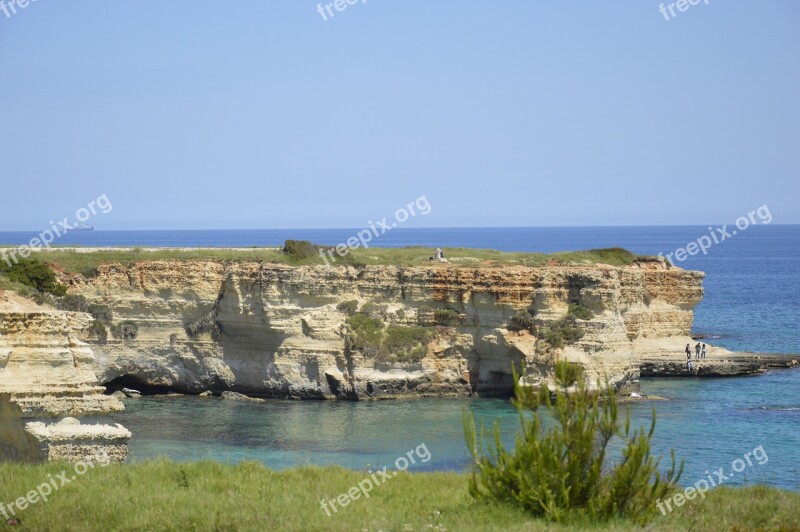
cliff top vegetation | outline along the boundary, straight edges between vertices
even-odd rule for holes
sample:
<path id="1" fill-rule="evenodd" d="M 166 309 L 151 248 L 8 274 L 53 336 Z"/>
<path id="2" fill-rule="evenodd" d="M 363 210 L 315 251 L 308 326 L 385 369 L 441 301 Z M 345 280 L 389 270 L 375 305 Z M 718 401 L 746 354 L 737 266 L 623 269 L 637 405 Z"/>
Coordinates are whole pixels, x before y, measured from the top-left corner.
<path id="1" fill-rule="evenodd" d="M 444 248 L 444 255 L 447 262 L 431 261 L 432 249 L 427 247 L 353 249 L 341 258 L 334 252 L 335 261 L 327 255 L 327 264 L 360 266 L 371 265 L 460 267 L 497 267 L 514 265 L 531 267 L 604 264 L 615 266 L 626 266 L 642 260 L 658 260 L 651 257 L 643 257 L 621 248 L 608 248 L 583 251 L 550 253 L 506 252 L 485 249 L 463 248 Z M 37 252 L 34 256 L 61 271 L 91 275 L 98 266 L 105 264 L 118 264 L 128 266 L 140 261 L 171 260 L 183 261 L 206 260 L 241 262 L 262 262 L 295 265 L 326 265 L 320 254 L 331 247 L 301 242 L 292 242 L 291 246 L 280 248 L 118 248 L 111 249 L 93 248 L 54 248 Z"/>

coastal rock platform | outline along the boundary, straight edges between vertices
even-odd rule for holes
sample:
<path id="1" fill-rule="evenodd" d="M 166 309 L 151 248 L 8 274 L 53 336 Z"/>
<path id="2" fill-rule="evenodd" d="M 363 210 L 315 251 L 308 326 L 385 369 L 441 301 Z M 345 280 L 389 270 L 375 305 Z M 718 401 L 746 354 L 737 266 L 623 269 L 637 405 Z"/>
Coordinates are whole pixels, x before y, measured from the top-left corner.
<path id="1" fill-rule="evenodd" d="M 771 369 L 800 367 L 800 354 L 768 354 L 744 352 L 735 352 L 709 345 L 706 357 L 698 360 L 692 350 L 692 370 L 688 370 L 687 359 L 684 350 L 687 343 L 694 349 L 695 341 L 687 337 L 683 339 L 672 339 L 668 342 L 660 341 L 642 341 L 637 346 L 637 355 L 641 377 L 721 377 L 750 375 L 763 373 Z"/>

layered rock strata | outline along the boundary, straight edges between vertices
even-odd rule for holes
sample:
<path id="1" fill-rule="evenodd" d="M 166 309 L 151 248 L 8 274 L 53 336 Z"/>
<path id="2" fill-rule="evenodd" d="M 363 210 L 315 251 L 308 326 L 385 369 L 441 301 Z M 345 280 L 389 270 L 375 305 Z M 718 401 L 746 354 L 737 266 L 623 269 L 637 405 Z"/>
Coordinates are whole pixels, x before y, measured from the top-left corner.
<path id="1" fill-rule="evenodd" d="M 275 263 L 203 261 L 153 261 L 130 265 L 108 264 L 98 267 L 94 276 L 62 275 L 72 294 L 84 295 L 89 303 L 108 308 L 113 316 L 112 326 L 135 323 L 136 334 L 89 340 L 96 355 L 91 365 L 103 384 L 120 379 L 129 386 L 153 387 L 188 393 L 234 391 L 264 397 L 363 399 L 406 396 L 461 396 L 473 394 L 508 394 L 513 387 L 511 367 L 525 362 L 531 381 L 549 381 L 555 360 L 561 358 L 582 364 L 591 380 L 608 378 L 622 393 L 638 390 L 639 366 L 635 345 L 643 339 L 675 340 L 678 345 L 691 331 L 694 306 L 702 299 L 702 273 L 669 268 L 657 262 L 641 262 L 624 268 L 604 265 L 528 267 L 517 266 L 469 267 L 441 264 L 419 267 L 369 266 L 292 266 Z M 434 334 L 420 357 L 402 362 L 374 356 L 374 352 L 354 347 L 344 301 L 370 306 L 385 326 L 410 327 L 423 325 Z M 545 331 L 565 317 L 571 303 L 591 311 L 591 318 L 577 322 L 583 336 L 573 344 L 554 349 L 545 339 Z M 535 325 L 523 331 L 510 330 L 513 315 L 527 309 Z M 458 317 L 445 323 L 437 319 L 436 309 Z"/>
<path id="2" fill-rule="evenodd" d="M 103 395 L 104 388 L 99 386 L 93 369 L 94 359 L 90 346 L 78 339 L 79 335 L 93 320 L 88 314 L 62 312 L 33 306 L 22 307 L 5 296 L 0 299 L 0 460 L 36 461 L 47 460 L 85 461 L 98 460 L 123 461 L 127 455 L 127 442 L 132 434 L 119 425 L 110 423 L 105 416 L 123 409 L 123 405 L 115 398 Z"/>

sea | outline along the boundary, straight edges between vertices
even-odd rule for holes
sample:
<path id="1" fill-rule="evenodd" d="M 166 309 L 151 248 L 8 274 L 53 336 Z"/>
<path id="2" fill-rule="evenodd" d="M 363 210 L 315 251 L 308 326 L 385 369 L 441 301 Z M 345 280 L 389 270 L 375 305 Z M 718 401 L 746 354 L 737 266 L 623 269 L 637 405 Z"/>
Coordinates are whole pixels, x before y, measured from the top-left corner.
<path id="1" fill-rule="evenodd" d="M 259 461 L 274 469 L 303 465 L 336 465 L 357 470 L 396 467 L 398 458 L 423 445 L 429 450 L 430 460 L 410 465 L 409 471 L 467 471 L 471 463 L 464 439 L 462 416 L 466 410 L 487 427 L 498 422 L 503 440 L 512 446 L 521 419 L 509 401 L 498 399 L 429 399 L 371 402 L 299 401 L 272 400 L 260 405 L 191 397 L 148 397 L 126 401 L 126 411 L 114 417 L 132 431 L 130 462 L 166 457 L 180 461 L 213 460 L 222 462 Z M 705 335 L 708 343 L 735 350 L 769 353 L 800 353 L 800 225 L 752 224 L 734 234 L 732 225 L 724 239 L 716 226 L 498 228 L 396 228 L 372 242 L 377 247 L 425 246 L 490 248 L 506 251 L 554 252 L 619 246 L 647 256 L 674 253 L 680 249 L 697 250 L 691 243 L 712 241 L 707 249 L 674 261 L 677 266 L 706 272 L 704 301 L 696 308 L 694 333 Z M 725 485 L 764 484 L 800 491 L 800 369 L 772 371 L 749 377 L 642 379 L 642 393 L 665 399 L 628 404 L 633 426 L 648 426 L 654 409 L 657 423 L 653 438 L 653 454 L 663 455 L 662 466 L 669 465 L 671 450 L 685 464 L 681 484 L 688 485 L 710 477 L 718 482 L 721 467 Z M 279 246 L 288 238 L 327 244 L 343 243 L 359 229 L 271 229 L 265 230 L 86 231 L 68 233 L 58 240 L 58 246 L 219 247 Z M 0 245 L 22 245 L 37 235 L 32 232 L 0 232 Z"/>

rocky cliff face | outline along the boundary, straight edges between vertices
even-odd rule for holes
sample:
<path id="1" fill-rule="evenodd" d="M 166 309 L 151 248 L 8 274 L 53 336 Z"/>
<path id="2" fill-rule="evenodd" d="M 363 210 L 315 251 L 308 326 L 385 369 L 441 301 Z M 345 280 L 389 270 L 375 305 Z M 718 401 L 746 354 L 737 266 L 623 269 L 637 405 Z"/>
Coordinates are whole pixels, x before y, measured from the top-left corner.
<path id="1" fill-rule="evenodd" d="M 124 409 L 117 399 L 103 395 L 104 388 L 98 386 L 93 367 L 94 360 L 90 347 L 77 337 L 91 323 L 92 318 L 86 314 L 55 311 L 16 301 L 10 301 L 8 295 L 0 294 L 0 353 L 0 459 L 29 461 L 48 460 L 80 461 L 107 457 L 111 461 L 123 461 L 127 455 L 127 442 L 131 434 L 121 426 L 108 423 L 104 415 Z"/>
<path id="2" fill-rule="evenodd" d="M 125 377 L 129 382 L 187 392 L 231 390 L 261 396 L 308 398 L 363 398 L 410 395 L 506 394 L 512 389 L 511 366 L 525 361 L 532 381 L 546 381 L 558 356 L 584 365 L 591 379 L 606 376 L 623 392 L 637 390 L 639 370 L 634 347 L 640 340 L 688 336 L 693 320 L 693 307 L 702 299 L 702 274 L 650 262 L 624 267 L 597 265 L 581 267 L 457 267 L 440 263 L 424 267 L 292 266 L 262 263 L 225 263 L 213 261 L 144 261 L 129 267 L 111 264 L 99 267 L 94 278 L 66 274 L 62 279 L 72 292 L 111 309 L 115 325 L 130 320 L 139 328 L 135 338 L 91 342 L 96 355 L 93 366 L 102 383 Z M 423 326 L 430 336 L 415 357 L 383 357 L 353 341 L 346 310 L 339 304 L 353 300 L 368 308 L 384 325 L 398 328 Z M 571 302 L 592 310 L 592 318 L 576 323 L 584 334 L 577 342 L 557 349 L 543 339 L 548 328 L 565 316 Z M 509 330 L 510 319 L 520 310 L 529 310 L 536 325 L 521 332 Z M 436 309 L 450 309 L 448 321 L 438 320 Z"/>

